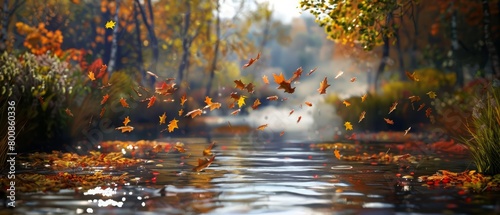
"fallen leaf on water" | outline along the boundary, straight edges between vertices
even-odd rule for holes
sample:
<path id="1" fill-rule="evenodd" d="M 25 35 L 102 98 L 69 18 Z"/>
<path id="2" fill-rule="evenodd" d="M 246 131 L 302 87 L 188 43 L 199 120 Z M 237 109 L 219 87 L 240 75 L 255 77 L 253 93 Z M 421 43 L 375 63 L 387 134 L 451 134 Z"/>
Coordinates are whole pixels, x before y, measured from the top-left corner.
<path id="1" fill-rule="evenodd" d="M 153 72 L 147 71 L 146 73 L 151 76 L 156 77 L 154 78 L 159 79 L 159 77 L 155 74 Z"/>
<path id="2" fill-rule="evenodd" d="M 100 114 L 100 118 L 102 118 L 106 110 L 107 109 L 103 107 L 101 110 Z"/>
<path id="3" fill-rule="evenodd" d="M 289 112 L 289 116 L 294 113 L 294 109 L 293 109 Z"/>
<path id="4" fill-rule="evenodd" d="M 183 109 L 180 109 L 178 112 L 178 116 L 182 116 L 183 112 Z"/>
<path id="5" fill-rule="evenodd" d="M 245 100 L 246 96 L 240 96 L 240 97 L 237 102 L 240 109 L 244 104 L 245 106 Z"/>
<path id="6" fill-rule="evenodd" d="M 415 72 L 411 73 L 410 73 L 407 71 L 405 72 L 407 76 L 410 80 L 418 82 L 419 81 L 418 77 L 417 77 Z"/>
<path id="7" fill-rule="evenodd" d="M 183 96 L 182 94 L 182 98 L 181 96 L 180 103 L 182 107 L 187 100 L 185 93 Z"/>
<path id="8" fill-rule="evenodd" d="M 426 111 L 426 113 L 425 114 L 428 119 L 431 115 L 432 111 L 432 109 L 431 108 L 427 108 Z"/>

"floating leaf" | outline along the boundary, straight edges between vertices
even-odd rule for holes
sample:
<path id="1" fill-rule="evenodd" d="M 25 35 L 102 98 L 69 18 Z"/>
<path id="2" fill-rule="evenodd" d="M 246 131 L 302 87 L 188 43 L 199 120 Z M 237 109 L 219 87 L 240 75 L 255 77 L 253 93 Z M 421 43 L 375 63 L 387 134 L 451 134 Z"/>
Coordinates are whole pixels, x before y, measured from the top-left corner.
<path id="1" fill-rule="evenodd" d="M 203 156 L 212 156 L 213 154 L 211 151 L 215 145 L 216 142 L 212 142 L 208 147 L 203 150 Z"/>
<path id="2" fill-rule="evenodd" d="M 183 112 L 183 109 L 181 109 L 178 111 L 178 115 L 181 116 L 182 116 Z"/>
<path id="3" fill-rule="evenodd" d="M 181 96 L 180 103 L 182 107 L 187 100 L 185 93 L 183 96 L 182 94 L 182 98 Z"/>
<path id="4" fill-rule="evenodd" d="M 409 127 L 409 128 L 405 130 L 405 132 L 403 136 L 406 136 L 411 129 L 411 127 Z"/>
<path id="5" fill-rule="evenodd" d="M 350 82 L 355 82 L 356 81 L 356 77 L 354 77 L 350 79 Z"/>
<path id="6" fill-rule="evenodd" d="M 297 120 L 297 123 L 299 123 L 302 117 L 300 115 Z"/>
<path id="7" fill-rule="evenodd" d="M 241 110 L 242 109 L 238 109 L 236 110 L 232 112 L 231 111 L 231 115 L 235 115 L 239 113 Z"/>
<path id="8" fill-rule="evenodd" d="M 367 94 L 365 94 L 361 97 L 361 101 L 364 102 L 366 100 Z"/>
<path id="9" fill-rule="evenodd" d="M 430 117 L 432 113 L 432 109 L 431 108 L 427 108 L 425 112 L 427 112 L 425 114 L 428 119 Z"/>
<path id="10" fill-rule="evenodd" d="M 427 104 L 423 103 L 422 103 L 417 110 L 418 111 L 422 110 L 425 106 Z"/>

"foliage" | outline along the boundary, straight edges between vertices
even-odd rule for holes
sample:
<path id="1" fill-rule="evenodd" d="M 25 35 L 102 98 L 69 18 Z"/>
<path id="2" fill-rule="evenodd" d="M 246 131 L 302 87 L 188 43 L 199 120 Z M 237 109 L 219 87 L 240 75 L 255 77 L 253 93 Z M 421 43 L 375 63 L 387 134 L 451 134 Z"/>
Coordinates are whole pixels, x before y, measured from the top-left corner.
<path id="1" fill-rule="evenodd" d="M 85 91 L 86 87 L 78 87 L 82 78 L 79 74 L 77 67 L 70 68 L 66 62 L 62 61 L 58 58 L 49 54 L 35 55 L 30 53 L 26 53 L 18 57 L 4 52 L 0 57 L 1 72 L 0 77 L 1 93 L 0 104 L 4 105 L 10 100 L 16 100 L 16 119 L 19 122 L 37 122 L 35 123 L 28 123 L 23 127 L 18 127 L 18 139 L 19 146 L 24 146 L 21 144 L 32 144 L 35 139 L 39 142 L 53 138 L 67 125 L 66 122 L 69 116 L 64 111 L 73 100 L 76 95 Z M 2 118 L 2 125 L 7 125 L 4 118 Z M 7 130 L 3 128 L 2 132 Z"/>
<path id="2" fill-rule="evenodd" d="M 63 41 L 63 37 L 60 30 L 50 31 L 45 28 L 45 24 L 39 23 L 37 27 L 32 27 L 28 25 L 21 22 L 17 22 L 16 25 L 17 31 L 22 35 L 26 35 L 25 41 L 24 41 L 23 45 L 30 50 L 32 54 L 39 55 L 44 54 L 49 51 L 53 53 L 58 56 L 62 55 L 61 45 Z"/>
<path id="3" fill-rule="evenodd" d="M 471 153 L 474 162 L 479 172 L 492 175 L 496 174 L 500 174 L 500 157 L 497 155 L 500 150 L 500 146 L 499 142 L 500 138 L 500 88 L 496 87 L 488 87 L 486 93 L 480 96 L 476 101 L 473 111 L 471 121 L 466 124 L 468 131 L 468 135 L 463 136 L 464 143 L 466 144 Z"/>
<path id="4" fill-rule="evenodd" d="M 399 26 L 387 24 L 386 19 L 393 16 L 395 11 L 403 11 L 415 0 L 382 0 L 374 2 L 369 1 L 351 0 L 346 1 L 344 0 L 322 1 L 308 0 L 300 0 L 300 7 L 304 10 L 311 12 L 315 17 L 320 26 L 324 28 L 326 33 L 330 39 L 346 44 L 351 44 L 355 42 L 360 42 L 365 50 L 371 50 L 374 46 L 382 44 L 382 36 L 393 37 Z"/>

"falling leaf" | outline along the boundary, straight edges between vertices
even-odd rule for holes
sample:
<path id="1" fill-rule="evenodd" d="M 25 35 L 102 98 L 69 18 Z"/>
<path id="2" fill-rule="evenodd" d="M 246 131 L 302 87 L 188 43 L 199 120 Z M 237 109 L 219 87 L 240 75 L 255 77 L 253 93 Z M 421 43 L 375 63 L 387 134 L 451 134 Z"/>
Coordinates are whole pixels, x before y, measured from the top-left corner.
<path id="1" fill-rule="evenodd" d="M 195 172 L 199 172 L 206 168 L 208 168 L 214 160 L 215 158 L 215 156 L 211 157 L 213 158 L 207 159 L 209 158 L 205 158 L 201 159 L 203 158 L 198 159 L 198 165 L 192 169 Z"/>
<path id="2" fill-rule="evenodd" d="M 301 76 L 303 71 L 302 67 L 298 67 L 300 68 L 297 68 L 293 75 L 293 76 L 287 81 L 291 83 L 292 82 L 296 80 Z"/>
<path id="3" fill-rule="evenodd" d="M 245 86 L 247 87 L 245 87 L 248 93 L 253 93 L 254 91 L 254 85 L 251 83 L 250 83 Z"/>
<path id="4" fill-rule="evenodd" d="M 297 123 L 299 123 L 302 117 L 300 115 L 297 120 Z"/>
<path id="5" fill-rule="evenodd" d="M 193 110 L 189 112 L 185 115 L 185 117 L 190 116 L 192 117 L 190 118 L 193 118 L 197 116 L 200 116 L 202 114 L 202 110 L 200 109 L 197 109 Z"/>
<path id="6" fill-rule="evenodd" d="M 241 108 L 244 104 L 245 106 L 245 98 L 247 97 L 243 96 L 239 96 L 241 97 L 239 98 L 237 103 L 238 103 L 239 108 Z"/>
<path id="7" fill-rule="evenodd" d="M 435 99 L 437 95 L 436 94 L 435 92 L 431 91 L 427 92 L 429 93 L 425 93 L 430 97 L 428 98 Z"/>
<path id="8" fill-rule="evenodd" d="M 343 75 L 344 72 L 342 71 L 340 71 L 335 77 L 334 79 L 336 79 Z"/>
<path id="9" fill-rule="evenodd" d="M 409 128 L 405 130 L 404 136 L 406 136 L 411 129 L 411 127 L 409 127 Z"/>
<path id="10" fill-rule="evenodd" d="M 312 103 L 307 101 L 303 102 L 308 106 L 311 107 L 312 105 Z"/>
<path id="11" fill-rule="evenodd" d="M 364 102 L 366 100 L 367 94 L 365 94 L 361 97 L 361 101 Z"/>
<path id="12" fill-rule="evenodd" d="M 261 130 L 261 131 L 265 129 L 268 125 L 269 124 L 265 124 L 258 126 L 257 130 Z"/>
<path id="13" fill-rule="evenodd" d="M 241 110 L 242 109 L 238 109 L 236 110 L 232 112 L 231 111 L 231 115 L 235 115 L 239 113 Z"/>
<path id="14" fill-rule="evenodd" d="M 307 75 L 308 76 L 315 72 L 317 69 L 317 67 L 313 68 L 315 69 L 311 69 Z"/>
<path id="15" fill-rule="evenodd" d="M 326 89 L 330 86 L 327 81 L 327 77 L 325 77 L 323 81 L 320 82 L 320 87 L 316 90 L 321 94 L 326 94 Z"/>
<path id="16" fill-rule="evenodd" d="M 269 84 L 269 81 L 267 76 L 265 74 L 264 76 L 263 74 L 262 79 L 265 84 Z"/>
<path id="17" fill-rule="evenodd" d="M 135 93 L 140 97 L 142 97 L 142 93 L 141 95 L 135 88 L 132 88 Z"/>
<path id="18" fill-rule="evenodd" d="M 160 124 L 165 124 L 166 122 L 166 117 L 167 119 L 166 112 L 164 112 L 163 115 L 159 116 L 159 124 L 162 125 Z"/>
<path id="19" fill-rule="evenodd" d="M 351 103 L 345 100 L 344 99 L 343 104 L 347 107 L 351 105 Z"/>
<path id="20" fill-rule="evenodd" d="M 388 124 L 393 125 L 394 123 L 394 121 L 387 118 L 384 118 L 385 122 Z"/>
<path id="21" fill-rule="evenodd" d="M 147 107 L 148 108 L 149 108 L 154 104 L 156 100 L 156 96 L 153 95 L 150 99 L 149 97 L 149 101 Z"/>
<path id="22" fill-rule="evenodd" d="M 418 111 L 422 110 L 425 106 L 425 103 L 422 103 L 417 110 Z"/>
<path id="23" fill-rule="evenodd" d="M 407 71 L 405 72 L 407 76 L 410 80 L 418 82 L 419 80 L 415 73 L 416 72 L 410 73 Z"/>
<path id="24" fill-rule="evenodd" d="M 254 60 L 254 58 L 250 58 L 248 62 L 249 63 L 247 63 L 243 65 L 243 68 L 246 68 L 250 66 L 260 58 L 260 54 L 259 52 L 257 56 Z"/>
<path id="25" fill-rule="evenodd" d="M 360 123 L 365 117 L 366 111 L 362 111 L 364 112 L 361 112 L 358 123 Z"/>
<path id="26" fill-rule="evenodd" d="M 155 93 L 162 95 L 170 95 L 174 93 L 177 88 L 176 89 L 176 84 L 174 83 L 167 84 L 166 82 L 162 82 L 162 83 L 161 87 L 157 88 L 155 88 Z"/>
<path id="27" fill-rule="evenodd" d="M 100 118 L 102 118 L 106 110 L 107 109 L 103 107 L 101 110 L 100 114 Z"/>
<path id="28" fill-rule="evenodd" d="M 205 101 L 206 104 L 208 105 L 212 104 L 212 98 L 211 98 L 208 96 L 206 96 Z"/>
<path id="29" fill-rule="evenodd" d="M 182 107 L 187 100 L 185 93 L 183 96 L 182 94 L 182 98 L 181 96 L 180 103 Z"/>
<path id="30" fill-rule="evenodd" d="M 284 89 L 285 92 L 289 93 L 293 93 L 295 89 L 295 88 L 296 87 L 292 88 L 290 82 L 285 80 L 283 73 L 280 73 L 280 75 L 277 75 L 273 73 L 273 75 L 275 83 L 279 85 L 280 86 L 276 89 Z"/>
<path id="31" fill-rule="evenodd" d="M 347 120 L 344 124 L 344 125 L 346 128 L 346 130 L 353 130 L 353 128 L 352 124 L 348 121 Z"/>
<path id="32" fill-rule="evenodd" d="M 93 71 L 89 71 L 88 76 L 91 81 L 95 81 L 96 80 L 94 74 L 94 72 Z"/>
<path id="33" fill-rule="evenodd" d="M 179 121 L 174 118 L 174 119 L 170 121 L 168 127 L 168 131 L 171 132 L 176 128 L 179 128 L 177 124 Z"/>
<path id="34" fill-rule="evenodd" d="M 356 77 L 354 77 L 350 79 L 350 82 L 355 82 L 356 81 Z"/>
<path id="35" fill-rule="evenodd" d="M 183 112 L 183 109 L 180 109 L 178 112 L 178 116 L 182 116 Z"/>
<path id="36" fill-rule="evenodd" d="M 233 92 L 230 94 L 230 98 L 234 99 L 234 101 L 238 101 L 236 100 L 240 99 L 240 94 L 239 96 L 237 92 Z"/>
<path id="37" fill-rule="evenodd" d="M 219 109 L 221 107 L 221 103 L 217 102 L 213 103 L 212 103 L 204 107 L 204 109 L 209 108 L 211 112 L 212 111 L 215 109 Z"/>
<path id="38" fill-rule="evenodd" d="M 107 94 L 105 95 L 104 95 L 102 100 L 101 101 L 101 105 L 102 105 L 109 99 L 109 95 Z"/>
<path id="39" fill-rule="evenodd" d="M 265 99 L 272 101 L 278 100 L 278 96 L 274 95 L 275 96 L 270 96 Z"/>
<path id="40" fill-rule="evenodd" d="M 252 106 L 252 109 L 255 110 L 256 110 L 261 103 L 259 99 L 257 98 L 254 102 Z"/>
<path id="41" fill-rule="evenodd" d="M 155 74 L 153 72 L 147 71 L 146 73 L 151 76 L 156 77 L 154 78 L 159 79 L 159 77 Z"/>
<path id="42" fill-rule="evenodd" d="M 215 141 L 211 143 L 208 147 L 203 150 L 203 156 L 212 156 L 213 154 L 211 151 L 215 145 L 216 142 Z"/>
<path id="43" fill-rule="evenodd" d="M 285 131 L 281 131 L 280 134 L 280 136 L 283 136 L 285 133 Z"/>
<path id="44" fill-rule="evenodd" d="M 70 109 L 68 108 L 66 108 L 65 111 L 68 116 L 73 117 L 73 115 Z"/>
<path id="45" fill-rule="evenodd" d="M 351 140 L 355 140 L 356 138 L 356 134 L 354 133 L 352 133 L 351 136 L 350 136 L 346 139 Z"/>
<path id="46" fill-rule="evenodd" d="M 334 149 L 334 154 L 337 159 L 340 160 L 341 157 L 340 153 L 338 149 Z"/>
<path id="47" fill-rule="evenodd" d="M 124 120 L 123 122 L 124 126 L 127 126 L 130 121 L 129 116 L 127 116 Z"/>
<path id="48" fill-rule="evenodd" d="M 432 109 L 431 108 L 427 108 L 425 112 L 427 112 L 425 114 L 428 119 L 431 115 L 432 111 Z"/>
<path id="49" fill-rule="evenodd" d="M 234 80 L 234 84 L 235 82 L 236 84 L 235 88 L 242 90 L 246 89 L 245 88 L 245 84 L 241 81 L 241 79 L 239 80 Z"/>
<path id="50" fill-rule="evenodd" d="M 105 28 L 109 29 L 113 29 L 115 26 L 116 22 L 112 20 L 108 21 L 107 21 L 105 25 Z"/>
<path id="51" fill-rule="evenodd" d="M 407 99 L 411 100 L 409 101 L 413 103 L 414 102 L 420 101 L 421 98 L 418 96 L 411 96 Z"/>
<path id="52" fill-rule="evenodd" d="M 398 102 L 394 102 L 390 108 L 389 113 L 388 114 L 392 113 L 396 108 L 398 104 Z"/>
<path id="53" fill-rule="evenodd" d="M 126 125 L 128 126 L 121 126 L 116 128 L 116 130 L 121 130 L 122 133 L 129 132 L 133 131 L 134 129 L 134 127 L 130 126 Z"/>
<path id="54" fill-rule="evenodd" d="M 283 73 L 280 73 L 280 75 L 277 75 L 273 73 L 274 81 L 275 83 L 279 85 L 280 83 L 285 81 L 285 79 Z"/>
<path id="55" fill-rule="evenodd" d="M 289 112 L 289 116 L 294 113 L 294 109 L 293 109 Z"/>
<path id="56" fill-rule="evenodd" d="M 122 106 L 122 107 L 129 108 L 129 104 L 125 101 L 127 100 L 122 97 L 120 100 L 120 102 Z"/>

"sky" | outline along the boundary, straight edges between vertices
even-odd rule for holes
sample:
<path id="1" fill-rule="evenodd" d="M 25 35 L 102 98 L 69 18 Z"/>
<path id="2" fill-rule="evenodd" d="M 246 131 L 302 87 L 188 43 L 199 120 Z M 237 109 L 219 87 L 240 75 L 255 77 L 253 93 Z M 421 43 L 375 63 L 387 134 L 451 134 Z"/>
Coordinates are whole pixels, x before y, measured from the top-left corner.
<path id="1" fill-rule="evenodd" d="M 270 4 L 273 8 L 275 12 L 274 17 L 275 18 L 280 20 L 284 23 L 291 23 L 292 19 L 301 15 L 300 12 L 301 12 L 298 8 L 299 0 L 256 0 L 259 2 L 270 2 Z M 234 0 L 220 0 L 222 4 L 221 5 L 221 17 L 230 17 L 234 16 L 235 10 L 239 4 L 237 0 L 234 4 Z"/>

